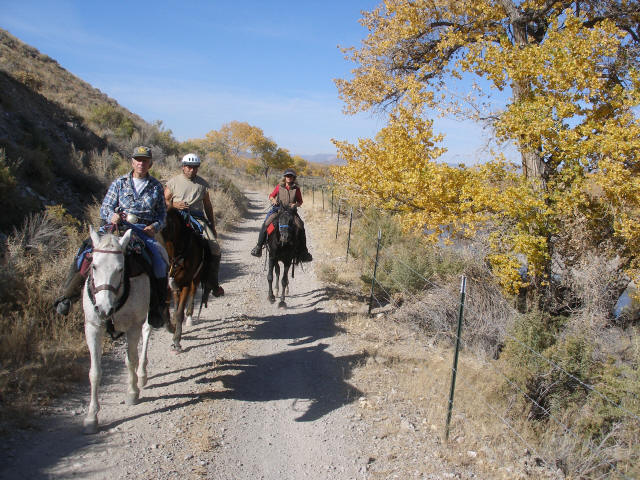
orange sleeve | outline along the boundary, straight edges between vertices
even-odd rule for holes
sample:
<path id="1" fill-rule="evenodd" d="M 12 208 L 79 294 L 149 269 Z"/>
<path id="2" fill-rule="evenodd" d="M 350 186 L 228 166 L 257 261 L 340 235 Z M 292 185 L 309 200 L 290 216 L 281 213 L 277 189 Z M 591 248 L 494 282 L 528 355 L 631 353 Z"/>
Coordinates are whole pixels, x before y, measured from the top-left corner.
<path id="1" fill-rule="evenodd" d="M 279 189 L 279 185 L 276 185 L 276 186 L 272 192 L 269 196 L 269 198 L 276 198 L 278 194 Z"/>

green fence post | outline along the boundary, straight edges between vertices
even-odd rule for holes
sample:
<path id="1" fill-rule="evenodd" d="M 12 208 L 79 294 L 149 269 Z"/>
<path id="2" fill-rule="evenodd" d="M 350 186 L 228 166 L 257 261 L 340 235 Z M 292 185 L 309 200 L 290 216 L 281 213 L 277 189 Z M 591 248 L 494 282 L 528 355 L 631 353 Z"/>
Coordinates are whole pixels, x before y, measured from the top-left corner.
<path id="1" fill-rule="evenodd" d="M 376 279 L 377 268 L 378 264 L 379 254 L 381 239 L 381 229 L 379 228 L 377 240 L 376 256 L 375 259 L 373 275 L 371 284 L 370 301 L 369 299 L 368 315 L 371 315 L 372 305 L 374 294 L 374 286 Z"/>
<path id="2" fill-rule="evenodd" d="M 335 238 L 337 241 L 338 235 L 339 221 L 340 217 L 341 205 L 341 199 L 339 199 L 337 214 L 336 231 Z"/>
<path id="3" fill-rule="evenodd" d="M 347 247 L 346 254 L 345 262 L 348 262 L 348 258 L 350 246 L 350 241 L 352 225 L 353 211 L 353 207 L 351 207 L 350 212 L 350 217 L 348 233 Z"/>
<path id="4" fill-rule="evenodd" d="M 461 281 L 460 295 L 461 293 L 458 321 L 456 341 L 452 374 L 446 422 L 445 435 L 445 441 L 448 441 L 450 422 L 452 413 L 455 385 L 457 373 L 460 342 L 464 306 L 466 290 L 466 278 L 463 274 Z"/>

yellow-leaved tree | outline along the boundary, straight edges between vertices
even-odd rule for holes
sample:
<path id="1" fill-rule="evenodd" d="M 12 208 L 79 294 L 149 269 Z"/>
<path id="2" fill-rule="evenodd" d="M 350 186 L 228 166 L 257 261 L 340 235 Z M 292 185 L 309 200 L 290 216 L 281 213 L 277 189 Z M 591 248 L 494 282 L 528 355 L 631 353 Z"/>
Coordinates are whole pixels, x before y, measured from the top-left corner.
<path id="1" fill-rule="evenodd" d="M 337 182 L 360 202 L 399 212 L 406 228 L 426 229 L 436 235 L 446 230 L 451 235 L 472 235 L 480 229 L 490 230 L 490 263 L 505 289 L 514 293 L 528 284 L 548 293 L 556 273 L 552 264 L 566 270 L 591 251 L 622 256 L 620 276 L 626 273 L 638 278 L 640 270 L 638 151 L 640 147 L 640 123 L 634 110 L 640 103 L 640 6 L 637 0 L 560 1 L 546 0 L 493 0 L 465 2 L 450 0 L 387 0 L 373 11 L 364 14 L 362 22 L 369 32 L 359 48 L 346 49 L 348 57 L 357 64 L 350 79 L 336 80 L 348 113 L 380 108 L 389 114 L 388 125 L 372 140 L 360 140 L 357 145 L 336 141 L 340 155 L 348 164 L 333 171 Z M 498 156 L 482 166 L 456 168 L 436 162 L 446 144 L 433 131 L 429 115 L 438 110 L 489 123 L 498 141 L 515 143 L 521 153 L 521 165 L 510 164 Z M 512 93 L 509 102 L 479 107 L 487 99 L 452 95 L 451 86 L 455 81 L 469 86 L 473 77 L 495 89 Z M 526 279 L 519 274 L 524 257 L 528 272 Z"/>

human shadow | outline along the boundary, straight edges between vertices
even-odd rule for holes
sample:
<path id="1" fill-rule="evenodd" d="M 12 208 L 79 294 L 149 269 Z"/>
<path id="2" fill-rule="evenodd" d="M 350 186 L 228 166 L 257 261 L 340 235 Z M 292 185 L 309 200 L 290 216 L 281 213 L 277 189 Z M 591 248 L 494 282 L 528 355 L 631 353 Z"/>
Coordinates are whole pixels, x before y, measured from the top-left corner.
<path id="1" fill-rule="evenodd" d="M 297 412 L 300 404 L 309 406 L 295 420 L 299 422 L 314 421 L 362 396 L 362 392 L 346 382 L 351 376 L 353 369 L 364 362 L 367 354 L 360 354 L 335 357 L 326 351 L 327 344 L 319 344 L 275 354 L 220 362 L 210 375 L 195 381 L 199 384 L 222 382 L 226 391 L 210 392 L 207 396 L 214 399 L 232 399 L 253 402 L 262 402 L 287 399 L 295 400 L 293 408 Z M 229 372 L 220 376 L 215 374 Z"/>

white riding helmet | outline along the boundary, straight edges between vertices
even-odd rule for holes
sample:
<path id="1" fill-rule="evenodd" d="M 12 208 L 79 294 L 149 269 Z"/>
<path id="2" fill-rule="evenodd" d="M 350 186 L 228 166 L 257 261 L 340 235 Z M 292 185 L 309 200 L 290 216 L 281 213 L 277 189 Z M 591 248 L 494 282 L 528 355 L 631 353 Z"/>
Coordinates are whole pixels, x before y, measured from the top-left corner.
<path id="1" fill-rule="evenodd" d="M 200 166 L 201 162 L 200 158 L 195 154 L 193 153 L 189 153 L 185 155 L 184 155 L 181 161 L 182 165 L 196 166 Z"/>

